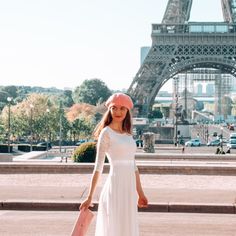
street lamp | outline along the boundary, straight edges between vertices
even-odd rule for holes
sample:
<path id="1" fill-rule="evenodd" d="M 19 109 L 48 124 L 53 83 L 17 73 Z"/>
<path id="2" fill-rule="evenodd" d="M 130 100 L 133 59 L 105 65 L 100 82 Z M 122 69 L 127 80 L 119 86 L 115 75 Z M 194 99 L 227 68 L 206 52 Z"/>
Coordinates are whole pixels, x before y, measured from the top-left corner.
<path id="1" fill-rule="evenodd" d="M 46 148 L 47 153 L 48 151 L 48 147 L 49 133 L 49 126 L 48 122 L 49 118 L 48 120 L 48 115 L 50 111 L 51 110 L 47 108 L 46 110 L 47 116 L 46 114 L 47 120 L 46 118 L 47 128 L 47 135 Z"/>
<path id="2" fill-rule="evenodd" d="M 223 153 L 223 127 L 219 128 L 221 129 L 221 138 L 220 143 L 221 149 L 221 153 Z"/>
<path id="3" fill-rule="evenodd" d="M 11 113 L 10 109 L 12 98 L 13 97 L 7 97 L 8 105 L 8 153 L 12 152 L 11 151 L 10 146 L 10 139 L 11 125 Z"/>
<path id="4" fill-rule="evenodd" d="M 178 77 L 174 77 L 173 79 L 174 79 L 175 96 L 175 125 L 174 123 L 175 127 L 175 132 L 174 130 L 175 138 L 174 136 L 175 142 L 175 146 L 179 145 L 178 144 L 178 111 L 179 113 L 178 108 L 179 108 L 178 105 L 178 95 L 179 97 L 178 92 Z"/>
<path id="5" fill-rule="evenodd" d="M 60 102 L 59 113 L 60 117 L 59 118 L 59 150 L 61 154 L 62 151 L 62 115 L 63 113 L 62 102 Z"/>
<path id="6" fill-rule="evenodd" d="M 208 125 L 207 123 L 206 130 L 206 142 L 208 143 L 209 136 L 209 132 Z"/>
<path id="7" fill-rule="evenodd" d="M 34 108 L 33 104 L 30 104 L 30 151 L 32 151 L 32 147 L 33 135 L 32 125 L 33 123 L 33 108 Z"/>

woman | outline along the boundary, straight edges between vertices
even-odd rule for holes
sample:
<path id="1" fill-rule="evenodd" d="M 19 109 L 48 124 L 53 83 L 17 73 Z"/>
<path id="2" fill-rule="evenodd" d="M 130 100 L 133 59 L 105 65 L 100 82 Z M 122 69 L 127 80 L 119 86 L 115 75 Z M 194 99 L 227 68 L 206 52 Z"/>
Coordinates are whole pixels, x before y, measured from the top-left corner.
<path id="1" fill-rule="evenodd" d="M 131 99 L 128 95 L 121 93 L 115 93 L 106 102 L 105 104 L 108 109 L 101 121 L 96 128 L 94 134 L 98 137 L 96 161 L 89 192 L 87 199 L 81 204 L 80 209 L 87 208 L 91 205 L 93 196 L 97 183 L 99 177 L 102 172 L 104 163 L 105 156 L 107 156 L 110 164 L 110 172 L 100 195 L 95 236 L 139 236 L 137 217 L 137 202 L 139 207 L 147 207 L 148 201 L 143 191 L 138 170 L 136 166 L 134 157 L 136 150 L 136 144 L 132 137 L 131 130 L 131 116 L 130 111 L 133 107 L 133 103 Z"/>

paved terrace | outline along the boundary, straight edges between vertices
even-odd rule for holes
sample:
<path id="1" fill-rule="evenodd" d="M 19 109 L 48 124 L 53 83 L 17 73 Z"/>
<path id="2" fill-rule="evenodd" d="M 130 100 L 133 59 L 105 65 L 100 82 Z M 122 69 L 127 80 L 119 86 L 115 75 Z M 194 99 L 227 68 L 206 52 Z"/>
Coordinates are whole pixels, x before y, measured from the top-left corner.
<path id="1" fill-rule="evenodd" d="M 235 236 L 236 225 L 235 221 L 236 185 L 235 156 L 231 155 L 224 156 L 190 155 L 161 155 L 150 155 L 143 160 L 142 156 L 137 156 L 137 162 L 141 173 L 141 180 L 146 194 L 149 200 L 150 206 L 147 210 L 139 212 L 140 230 L 140 236 L 146 236 L 158 235 L 185 236 L 194 235 Z M 0 164 L 0 235 L 6 236 L 15 235 L 25 236 L 32 235 L 65 235 L 69 235 L 77 215 L 80 202 L 87 196 L 93 165 L 82 165 L 70 163 L 61 163 L 59 158 L 50 161 L 34 160 L 28 161 L 22 160 Z M 97 203 L 100 191 L 107 178 L 107 173 L 101 176 L 94 198 L 95 205 L 94 210 L 96 215 Z M 95 219 L 89 230 L 89 236 L 94 235 Z M 104 167 L 107 172 L 109 167 Z"/>
<path id="2" fill-rule="evenodd" d="M 199 214 L 167 213 L 139 213 L 140 236 L 235 236 L 235 215 L 213 214 Z M 11 236 L 15 235 L 20 236 L 69 236 L 77 216 L 79 212 L 62 211 L 53 212 L 49 211 L 0 211 L 0 236 Z M 95 217 L 89 229 L 88 236 L 94 236 L 96 217 Z"/>

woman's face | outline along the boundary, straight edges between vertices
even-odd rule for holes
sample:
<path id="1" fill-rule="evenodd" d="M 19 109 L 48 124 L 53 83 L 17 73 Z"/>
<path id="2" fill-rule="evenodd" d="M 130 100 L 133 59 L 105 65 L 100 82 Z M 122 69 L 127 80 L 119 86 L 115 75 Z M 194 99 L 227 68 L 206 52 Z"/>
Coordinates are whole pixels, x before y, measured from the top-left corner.
<path id="1" fill-rule="evenodd" d="M 125 118 L 128 111 L 128 109 L 126 107 L 122 106 L 112 106 L 110 109 L 111 114 L 113 121 L 118 122 L 122 122 Z"/>

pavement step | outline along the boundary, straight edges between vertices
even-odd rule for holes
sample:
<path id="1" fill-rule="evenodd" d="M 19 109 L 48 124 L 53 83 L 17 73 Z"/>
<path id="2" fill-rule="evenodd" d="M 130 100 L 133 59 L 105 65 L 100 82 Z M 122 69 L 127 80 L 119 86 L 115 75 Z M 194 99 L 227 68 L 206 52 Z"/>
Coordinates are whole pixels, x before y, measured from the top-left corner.
<path id="1" fill-rule="evenodd" d="M 177 175 L 181 174 L 188 175 L 215 175 L 236 176 L 236 163 L 210 163 L 212 162 L 206 163 L 207 162 L 199 163 L 190 162 L 186 163 L 159 163 L 156 161 L 137 161 L 137 165 L 141 174 L 173 174 Z M 35 163 L 29 162 L 31 163 L 0 163 L 0 174 L 32 174 L 36 173 L 55 174 L 70 174 L 74 173 L 85 174 L 92 173 L 94 169 L 94 164 L 84 163 Z M 109 173 L 109 164 L 104 164 L 104 173 Z"/>
<path id="2" fill-rule="evenodd" d="M 226 214 L 236 214 L 236 204 L 213 204 L 207 203 L 209 204 L 183 203 L 155 203 L 149 202 L 148 208 L 139 208 L 139 212 L 165 212 L 198 213 L 203 213 Z M 6 201 L 0 202 L 0 210 L 10 210 L 33 211 L 78 211 L 79 209 L 80 203 L 76 202 L 70 202 L 62 201 L 64 202 L 55 201 L 49 202 L 51 201 L 21 201 L 17 200 L 15 201 Z M 90 208 L 94 211 L 97 211 L 98 203 L 94 201 L 94 207 Z"/>

